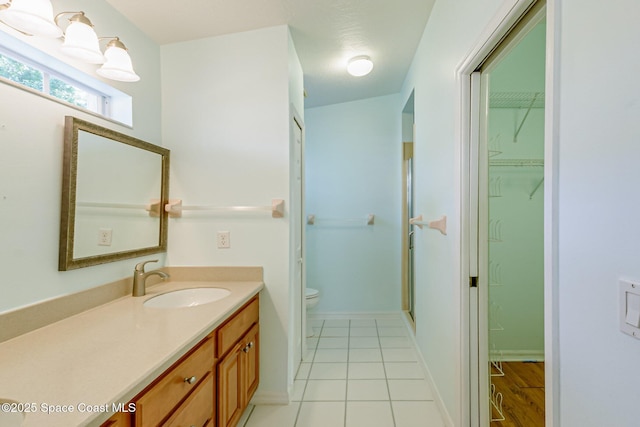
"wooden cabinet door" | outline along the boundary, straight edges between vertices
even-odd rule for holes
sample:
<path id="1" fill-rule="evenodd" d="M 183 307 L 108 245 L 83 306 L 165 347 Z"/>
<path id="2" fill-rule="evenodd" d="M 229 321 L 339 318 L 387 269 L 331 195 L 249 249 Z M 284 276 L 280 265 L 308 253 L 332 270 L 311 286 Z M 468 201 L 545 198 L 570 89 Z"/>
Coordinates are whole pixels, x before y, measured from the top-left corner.
<path id="1" fill-rule="evenodd" d="M 244 396 L 244 407 L 246 407 L 258 386 L 259 380 L 259 325 L 256 323 L 246 335 L 243 341 L 245 345 L 243 348 L 243 374 Z"/>
<path id="2" fill-rule="evenodd" d="M 228 427 L 235 426 L 242 414 L 244 407 L 245 395 L 242 378 L 242 369 L 245 343 L 242 339 L 233 348 L 225 358 L 220 361 L 217 366 L 218 380 L 218 427 Z"/>

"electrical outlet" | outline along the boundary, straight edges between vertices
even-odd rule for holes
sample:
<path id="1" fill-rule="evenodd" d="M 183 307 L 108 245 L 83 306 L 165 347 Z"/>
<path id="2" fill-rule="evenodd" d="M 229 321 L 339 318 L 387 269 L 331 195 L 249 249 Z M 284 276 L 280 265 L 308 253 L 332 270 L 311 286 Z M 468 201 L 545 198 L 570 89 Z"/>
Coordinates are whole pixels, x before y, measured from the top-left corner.
<path id="1" fill-rule="evenodd" d="M 101 246 L 111 246 L 112 242 L 112 229 L 105 228 L 101 228 L 100 230 L 99 228 L 98 239 L 98 245 Z"/>
<path id="2" fill-rule="evenodd" d="M 228 231 L 221 231 L 217 233 L 217 247 L 220 248 L 230 248 L 230 232 Z"/>

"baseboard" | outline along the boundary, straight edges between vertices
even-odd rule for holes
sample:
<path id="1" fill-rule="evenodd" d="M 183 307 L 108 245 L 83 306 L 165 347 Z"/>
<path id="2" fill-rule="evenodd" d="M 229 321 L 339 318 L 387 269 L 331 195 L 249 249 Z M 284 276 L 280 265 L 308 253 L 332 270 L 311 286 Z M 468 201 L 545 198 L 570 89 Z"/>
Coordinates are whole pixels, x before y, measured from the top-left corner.
<path id="1" fill-rule="evenodd" d="M 409 336 L 415 348 L 418 358 L 418 362 L 422 369 L 426 379 L 430 386 L 434 394 L 434 400 L 440 412 L 446 427 L 454 427 L 454 423 L 446 408 L 438 389 L 436 386 L 430 371 L 417 343 L 414 332 L 412 334 L 412 328 L 406 316 L 402 316 L 405 324 L 410 333 Z"/>
<path id="2" fill-rule="evenodd" d="M 391 312 L 387 311 L 383 312 L 318 312 L 314 311 L 308 313 L 308 317 L 311 319 L 321 318 L 322 319 L 368 319 L 372 318 L 381 319 L 399 319 L 403 317 L 402 311 L 395 311 Z"/>
<path id="3" fill-rule="evenodd" d="M 492 351 L 490 354 L 490 358 L 493 360 L 507 362 L 544 362 L 544 351 L 538 350 L 501 350 L 499 351 Z"/>
<path id="4" fill-rule="evenodd" d="M 253 405 L 288 405 L 290 401 L 289 400 L 289 394 L 285 392 L 271 392 L 267 391 L 262 393 L 259 389 L 251 399 L 250 404 Z"/>

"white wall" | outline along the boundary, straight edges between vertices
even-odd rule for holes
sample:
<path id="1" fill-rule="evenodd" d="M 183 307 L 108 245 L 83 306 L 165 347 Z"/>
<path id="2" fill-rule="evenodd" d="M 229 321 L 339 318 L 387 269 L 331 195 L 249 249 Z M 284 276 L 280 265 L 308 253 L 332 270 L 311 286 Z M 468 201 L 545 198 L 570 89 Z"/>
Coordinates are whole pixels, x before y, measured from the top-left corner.
<path id="1" fill-rule="evenodd" d="M 415 248 L 416 270 L 416 338 L 451 422 L 460 425 L 462 394 L 461 338 L 460 239 L 460 201 L 459 186 L 460 166 L 456 116 L 459 90 L 455 70 L 472 48 L 500 5 L 501 0 L 465 0 L 456 2 L 436 1 L 402 91 L 403 102 L 415 87 L 415 130 L 414 151 L 415 211 L 426 219 L 436 219 L 443 215 L 447 216 L 447 236 L 440 235 L 437 231 L 426 229 L 416 231 Z"/>
<path id="2" fill-rule="evenodd" d="M 289 64 L 289 34 L 286 25 L 266 29 L 162 46 L 162 67 L 163 141 L 172 151 L 171 178 L 171 198 L 181 198 L 185 205 L 241 206 L 270 206 L 272 198 L 283 198 L 288 207 L 289 187 Z M 289 218 L 272 219 L 269 213 L 211 214 L 186 212 L 182 218 L 170 220 L 168 265 L 180 265 L 263 266 L 266 286 L 261 298 L 261 382 L 258 395 L 286 396 L 287 386 L 289 299 Z M 216 249 L 216 231 L 230 231 L 231 249 Z"/>
<path id="3" fill-rule="evenodd" d="M 58 259 L 64 116 L 71 115 L 132 136 L 160 145 L 160 98 L 159 47 L 102 0 L 93 1 L 88 6 L 85 1 L 54 1 L 54 13 L 66 10 L 84 10 L 102 34 L 119 35 L 129 48 L 137 73 L 142 77 L 138 83 L 107 82 L 120 90 L 133 96 L 134 116 L 133 129 L 126 128 L 5 84 L 0 83 L 0 179 L 0 269 L 4 277 L 0 282 L 0 312 L 86 289 L 131 275 L 136 260 L 130 260 L 65 272 L 57 272 Z M 0 23 L 0 30 L 16 36 L 75 66 L 93 74 L 96 65 L 79 64 L 59 53 L 60 40 L 46 40 L 21 36 Z"/>
<path id="4" fill-rule="evenodd" d="M 306 250 L 307 286 L 321 290 L 321 299 L 315 310 L 319 312 L 379 312 L 400 310 L 400 260 L 401 166 L 402 162 L 401 117 L 402 106 L 398 94 L 352 102 L 306 109 L 305 197 L 307 214 L 316 214 L 317 225 L 306 225 Z M 359 225 L 347 225 L 323 221 L 323 218 L 362 218 Z M 365 226 L 368 213 L 375 213 L 375 226 Z"/>
<path id="5" fill-rule="evenodd" d="M 640 3 L 635 0 L 622 0 L 605 4 L 595 0 L 566 0 L 561 2 L 561 27 L 559 163 L 559 281 L 557 288 L 559 293 L 561 426 L 637 426 L 640 368 L 640 341 L 619 332 L 618 279 L 625 276 L 640 280 L 640 268 L 637 238 L 640 234 L 638 190 L 640 186 L 638 167 L 640 159 L 640 86 L 638 82 L 640 59 L 637 54 L 640 31 L 636 21 L 640 13 Z M 590 23 L 603 30 L 594 32 L 594 26 L 583 24 Z"/>
<path id="6" fill-rule="evenodd" d="M 637 220 L 638 203 L 635 196 L 640 183 L 637 166 L 640 155 L 639 133 L 640 89 L 637 84 L 640 61 L 635 53 L 640 35 L 635 17 L 640 14 L 640 4 L 633 0 L 604 4 L 595 0 L 565 0 L 556 2 L 560 32 L 554 35 L 560 41 L 557 59 L 559 120 L 557 196 L 558 282 L 553 284 L 560 297 L 558 302 L 560 371 L 560 425 L 568 427 L 611 425 L 629 427 L 637 425 L 637 380 L 640 376 L 640 342 L 618 331 L 618 277 L 640 278 L 636 237 L 640 232 L 640 224 Z M 449 233 L 446 238 L 423 232 L 416 242 L 416 254 L 419 259 L 417 275 L 418 295 L 417 339 L 451 419 L 460 426 L 462 371 L 455 361 L 460 353 L 460 320 L 459 233 L 459 153 L 456 117 L 458 105 L 458 84 L 455 80 L 455 70 L 474 46 L 483 29 L 488 26 L 502 1 L 497 0 L 467 1 L 454 2 L 437 1 L 403 89 L 404 100 L 415 86 L 416 139 L 415 143 L 417 208 L 428 217 L 445 213 L 449 216 Z"/>

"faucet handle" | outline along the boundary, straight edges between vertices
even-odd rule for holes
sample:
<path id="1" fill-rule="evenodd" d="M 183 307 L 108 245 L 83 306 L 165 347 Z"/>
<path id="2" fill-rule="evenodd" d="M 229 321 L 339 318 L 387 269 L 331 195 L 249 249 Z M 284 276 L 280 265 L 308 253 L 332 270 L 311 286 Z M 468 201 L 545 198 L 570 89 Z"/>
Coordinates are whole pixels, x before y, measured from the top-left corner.
<path id="1" fill-rule="evenodd" d="M 158 262 L 157 258 L 156 260 L 150 260 L 138 263 L 137 265 L 136 263 L 135 270 L 137 272 L 144 272 L 144 266 L 148 263 L 154 262 Z"/>

